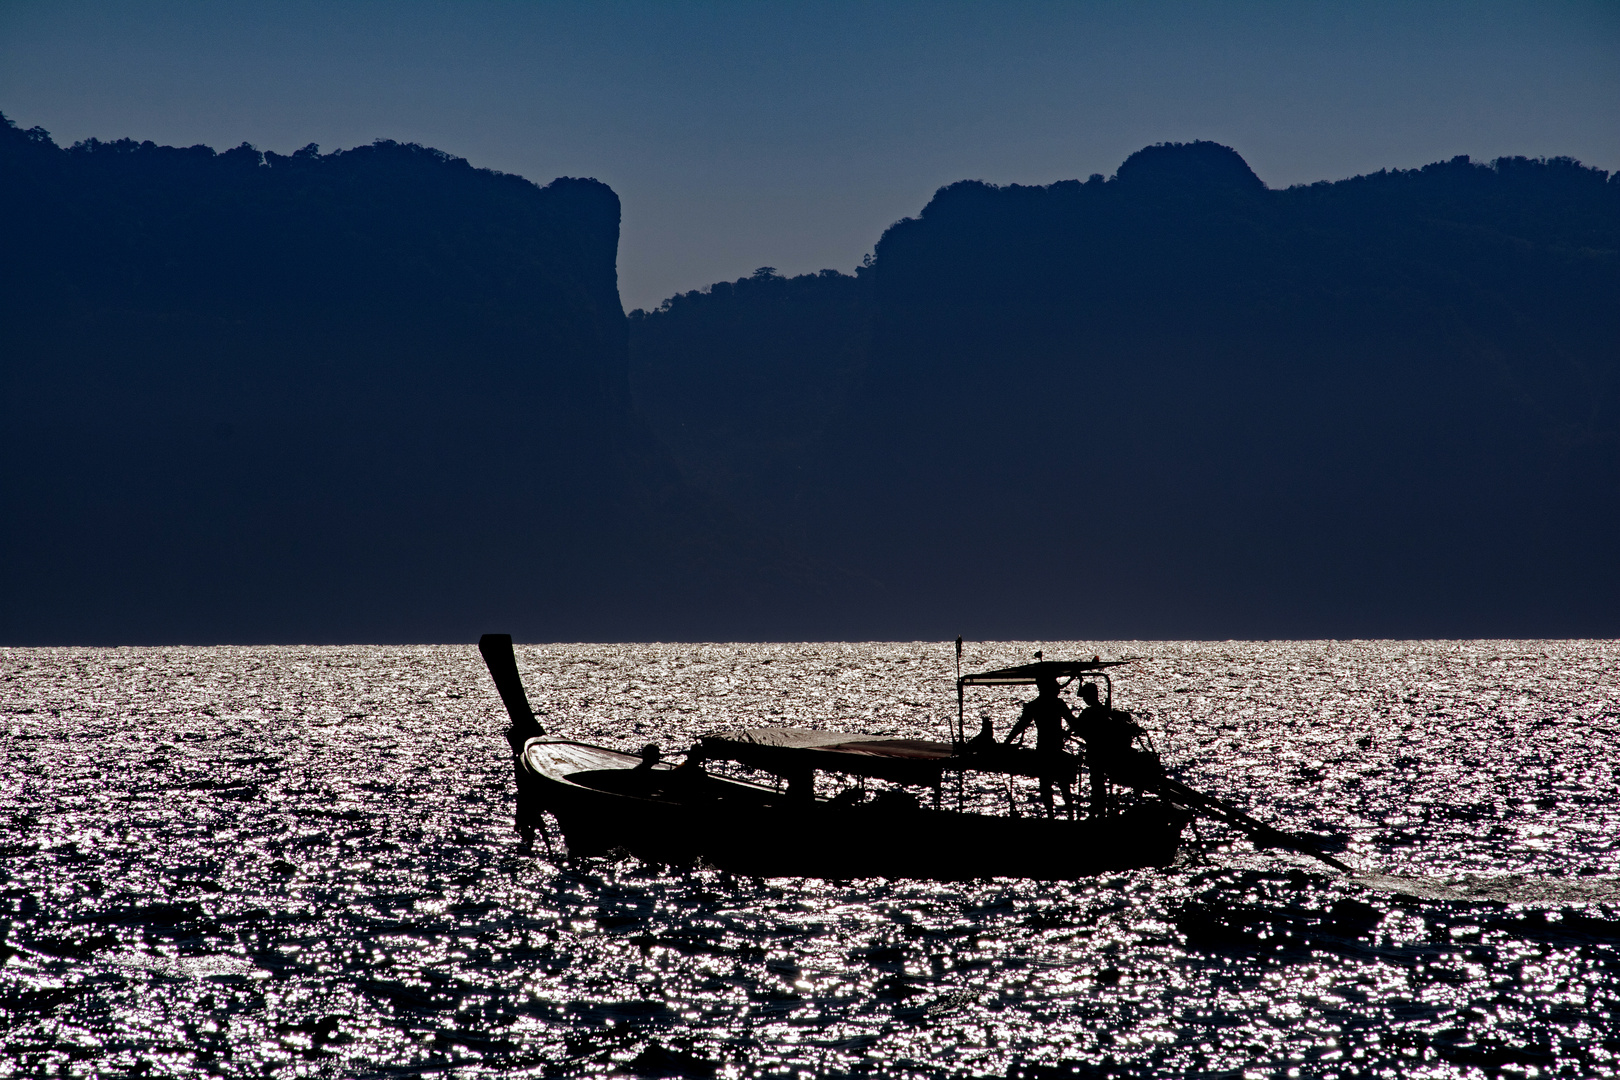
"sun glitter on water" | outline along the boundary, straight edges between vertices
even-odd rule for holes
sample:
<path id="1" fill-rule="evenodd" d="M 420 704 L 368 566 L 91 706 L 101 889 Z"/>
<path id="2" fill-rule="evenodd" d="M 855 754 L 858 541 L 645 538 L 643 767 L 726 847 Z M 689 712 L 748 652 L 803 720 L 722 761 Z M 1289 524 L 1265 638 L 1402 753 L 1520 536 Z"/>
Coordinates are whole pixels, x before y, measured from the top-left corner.
<path id="1" fill-rule="evenodd" d="M 1620 991 L 1620 766 L 1616 643 L 1106 643 L 969 645 L 976 667 L 1068 653 L 1143 656 L 1120 681 L 1121 704 L 1152 716 L 1156 741 L 1182 777 L 1289 829 L 1339 835 L 1364 878 L 1349 881 L 1293 858 L 1257 853 L 1207 824 L 1179 866 L 1070 884 L 745 881 L 519 850 L 499 705 L 474 647 L 1 650 L 3 920 L 0 1057 L 17 1074 L 151 1071 L 181 1075 L 346 1075 L 406 1071 L 763 1075 L 798 1071 L 938 1075 L 1422 1075 L 1600 1075 L 1617 1071 L 1614 1014 Z M 940 738 L 954 709 L 950 645 L 925 643 L 519 647 L 531 699 L 556 731 L 615 747 L 683 746 L 714 727 L 784 723 Z M 1019 698 L 1009 693 L 996 720 L 1005 729 Z"/>

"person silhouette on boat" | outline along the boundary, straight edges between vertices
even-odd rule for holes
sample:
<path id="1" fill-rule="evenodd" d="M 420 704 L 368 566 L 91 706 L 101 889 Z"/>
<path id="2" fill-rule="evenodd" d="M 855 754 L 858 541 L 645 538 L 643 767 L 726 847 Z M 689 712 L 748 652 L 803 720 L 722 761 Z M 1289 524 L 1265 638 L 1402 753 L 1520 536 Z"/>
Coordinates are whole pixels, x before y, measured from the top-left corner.
<path id="1" fill-rule="evenodd" d="M 686 753 L 683 763 L 670 771 L 669 779 L 671 792 L 683 798 L 694 799 L 707 795 L 709 775 L 706 769 L 706 752 L 702 743 L 697 741 Z"/>
<path id="2" fill-rule="evenodd" d="M 1111 811 L 1110 777 L 1119 778 L 1129 775 L 1134 777 L 1135 753 L 1132 749 L 1133 740 L 1143 731 L 1126 713 L 1101 703 L 1096 683 L 1084 683 L 1079 694 L 1087 707 L 1070 720 L 1070 730 L 1084 740 L 1091 785 L 1091 817 L 1103 817 Z"/>
<path id="3" fill-rule="evenodd" d="M 1025 704 L 1019 718 L 1004 740 L 1009 745 L 1033 723 L 1037 733 L 1036 753 L 1054 758 L 1054 768 L 1042 770 L 1040 781 L 1040 797 L 1049 817 L 1055 812 L 1052 788 L 1054 781 L 1063 793 L 1065 806 L 1073 812 L 1073 796 L 1070 783 L 1062 774 L 1062 767 L 1056 764 L 1057 755 L 1061 755 L 1068 730 L 1076 719 L 1066 703 L 1060 697 L 1056 676 L 1044 672 L 1035 677 L 1039 696 Z"/>

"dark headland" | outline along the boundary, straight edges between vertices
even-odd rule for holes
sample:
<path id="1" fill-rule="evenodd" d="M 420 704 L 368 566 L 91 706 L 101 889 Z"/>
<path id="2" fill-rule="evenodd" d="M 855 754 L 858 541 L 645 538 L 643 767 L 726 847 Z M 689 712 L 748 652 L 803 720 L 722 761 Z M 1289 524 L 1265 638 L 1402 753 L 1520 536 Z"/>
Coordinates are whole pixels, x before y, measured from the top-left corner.
<path id="1" fill-rule="evenodd" d="M 494 627 L 528 640 L 899 638 L 1617 636 L 1620 619 L 1620 180 L 1567 159 L 1448 163 L 1270 191 L 1234 151 L 1208 142 L 1148 147 L 1113 176 L 1034 187 L 955 183 L 884 233 L 862 268 L 787 278 L 766 270 L 624 315 L 616 286 L 619 198 L 600 182 L 563 178 L 542 187 L 421 147 L 384 142 L 327 155 L 90 142 L 68 148 L 4 122 L 0 135 L 0 644 L 469 640 Z"/>

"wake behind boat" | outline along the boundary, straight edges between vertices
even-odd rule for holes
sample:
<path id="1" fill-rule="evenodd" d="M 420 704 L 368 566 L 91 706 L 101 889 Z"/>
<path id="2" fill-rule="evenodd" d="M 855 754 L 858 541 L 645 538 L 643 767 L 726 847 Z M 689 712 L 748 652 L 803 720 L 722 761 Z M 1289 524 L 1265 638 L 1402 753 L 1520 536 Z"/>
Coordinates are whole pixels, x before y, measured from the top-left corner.
<path id="1" fill-rule="evenodd" d="M 624 850 L 650 862 L 686 866 L 701 863 L 738 874 L 846 879 L 873 877 L 955 880 L 995 877 L 1070 880 L 1105 872 L 1169 865 L 1177 854 L 1183 829 L 1197 812 L 1211 812 L 1196 793 L 1164 778 L 1156 752 L 1096 741 L 1079 755 L 1053 749 L 1046 741 L 1035 750 L 994 741 L 987 726 L 975 739 L 964 738 L 961 704 L 967 687 L 1040 685 L 1042 702 L 1055 700 L 1055 680 L 1099 675 L 1108 685 L 1108 704 L 1094 703 L 1101 716 L 1114 715 L 1108 669 L 1120 661 L 1050 661 L 958 677 L 958 723 L 951 742 L 781 727 L 728 729 L 703 737 L 675 766 L 649 745 L 639 755 L 545 735 L 526 698 L 508 635 L 484 635 L 479 644 L 512 722 L 507 734 L 514 755 L 518 827 L 528 838 L 555 817 L 571 854 L 589 856 Z M 1080 813 L 1070 791 L 1083 772 L 1091 775 L 1093 799 L 1089 814 Z M 1039 781 L 1045 805 L 1029 815 L 1029 794 L 1016 781 Z M 1064 807 L 1054 805 L 1052 790 L 1064 792 Z M 1269 829 L 1271 842 L 1292 839 Z"/>

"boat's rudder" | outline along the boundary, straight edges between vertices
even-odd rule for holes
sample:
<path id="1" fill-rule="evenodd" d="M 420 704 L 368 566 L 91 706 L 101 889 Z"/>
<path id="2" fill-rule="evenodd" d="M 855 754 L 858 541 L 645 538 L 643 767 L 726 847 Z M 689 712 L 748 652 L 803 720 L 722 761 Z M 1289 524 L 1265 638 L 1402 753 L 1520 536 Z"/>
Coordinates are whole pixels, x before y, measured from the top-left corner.
<path id="1" fill-rule="evenodd" d="M 479 648 L 507 711 L 511 722 L 506 734 L 514 754 L 520 753 L 527 740 L 545 735 L 528 701 L 516 663 L 511 636 L 506 634 L 483 634 L 479 642 Z"/>

